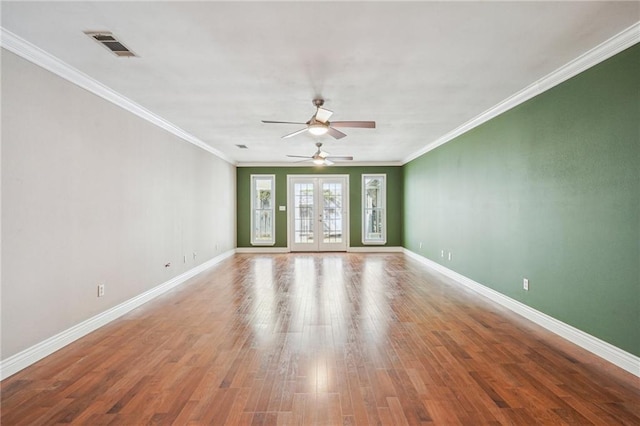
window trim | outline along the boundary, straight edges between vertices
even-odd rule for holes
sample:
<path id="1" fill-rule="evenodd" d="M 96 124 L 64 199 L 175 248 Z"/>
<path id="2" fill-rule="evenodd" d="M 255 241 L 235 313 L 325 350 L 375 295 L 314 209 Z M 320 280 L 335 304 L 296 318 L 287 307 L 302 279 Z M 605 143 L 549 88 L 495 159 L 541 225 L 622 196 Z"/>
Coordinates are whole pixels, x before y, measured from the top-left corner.
<path id="1" fill-rule="evenodd" d="M 251 199 L 250 208 L 250 223 L 251 245 L 254 246 L 273 246 L 276 242 L 276 212 L 275 208 L 276 202 L 276 174 L 252 174 L 250 177 L 250 195 Z M 256 239 L 254 223 L 255 219 L 255 213 L 256 187 L 255 183 L 257 179 L 264 180 L 270 179 L 272 183 L 271 199 L 272 198 L 271 208 L 272 226 L 272 238 L 268 241 L 263 240 L 257 241 Z"/>
<path id="2" fill-rule="evenodd" d="M 361 203 L 361 215 L 362 227 L 361 225 L 362 232 L 361 239 L 363 245 L 387 245 L 387 211 L 386 198 L 387 174 L 375 173 L 372 174 L 362 174 L 361 189 L 362 194 Z M 366 180 L 371 178 L 381 178 L 383 183 L 381 190 L 382 207 L 378 208 L 382 210 L 383 221 L 382 222 L 383 227 L 382 231 L 382 235 L 380 239 L 367 239 L 366 218 L 366 214 L 367 210 L 366 205 Z"/>

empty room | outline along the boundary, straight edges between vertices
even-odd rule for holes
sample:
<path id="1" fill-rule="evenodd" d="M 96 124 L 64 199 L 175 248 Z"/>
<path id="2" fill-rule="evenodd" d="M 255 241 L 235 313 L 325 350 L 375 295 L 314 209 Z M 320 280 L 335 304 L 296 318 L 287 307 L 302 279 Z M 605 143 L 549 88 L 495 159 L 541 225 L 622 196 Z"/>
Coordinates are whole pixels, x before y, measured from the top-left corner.
<path id="1" fill-rule="evenodd" d="M 640 3 L 635 1 L 427 2 L 339 1 L 1 1 L 0 424 L 5 425 L 139 425 L 150 424 L 197 425 L 640 425 Z"/>

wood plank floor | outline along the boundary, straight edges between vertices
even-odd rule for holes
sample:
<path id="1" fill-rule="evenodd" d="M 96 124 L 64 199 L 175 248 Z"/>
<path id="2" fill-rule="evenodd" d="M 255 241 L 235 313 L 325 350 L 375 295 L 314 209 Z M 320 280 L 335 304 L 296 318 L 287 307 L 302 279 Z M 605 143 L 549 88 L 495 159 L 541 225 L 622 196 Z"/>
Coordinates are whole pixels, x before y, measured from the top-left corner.
<path id="1" fill-rule="evenodd" d="M 640 424 L 640 392 L 638 379 L 454 283 L 401 254 L 330 254 L 238 255 L 2 382 L 2 425 L 89 424 L 263 425 L 283 424 L 360 425 L 601 424 Z"/>

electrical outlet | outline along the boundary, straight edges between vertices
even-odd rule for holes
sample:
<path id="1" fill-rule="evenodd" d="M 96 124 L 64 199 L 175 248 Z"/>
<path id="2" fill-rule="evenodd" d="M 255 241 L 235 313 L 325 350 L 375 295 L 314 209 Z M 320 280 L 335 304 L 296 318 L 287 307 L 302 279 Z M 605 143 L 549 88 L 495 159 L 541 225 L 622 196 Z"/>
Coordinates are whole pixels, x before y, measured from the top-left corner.
<path id="1" fill-rule="evenodd" d="M 450 252 L 448 252 L 448 260 L 451 261 L 452 259 L 452 253 Z"/>
<path id="2" fill-rule="evenodd" d="M 443 257 L 444 259 L 444 250 L 441 250 L 441 255 L 440 253 L 442 259 Z"/>
<path id="3" fill-rule="evenodd" d="M 183 263 L 186 263 L 187 259 L 187 256 L 185 255 L 183 255 Z"/>
<path id="4" fill-rule="evenodd" d="M 523 289 L 526 291 L 530 290 L 529 289 L 529 280 L 526 278 L 524 278 L 523 281 Z"/>
<path id="5" fill-rule="evenodd" d="M 423 244 L 421 241 L 419 244 L 419 248 L 422 249 Z"/>
<path id="6" fill-rule="evenodd" d="M 195 252 L 193 252 L 193 259 L 195 260 L 197 256 L 197 253 Z"/>
<path id="7" fill-rule="evenodd" d="M 101 284 L 97 286 L 97 297 L 103 297 L 105 293 L 105 288 L 104 284 Z"/>

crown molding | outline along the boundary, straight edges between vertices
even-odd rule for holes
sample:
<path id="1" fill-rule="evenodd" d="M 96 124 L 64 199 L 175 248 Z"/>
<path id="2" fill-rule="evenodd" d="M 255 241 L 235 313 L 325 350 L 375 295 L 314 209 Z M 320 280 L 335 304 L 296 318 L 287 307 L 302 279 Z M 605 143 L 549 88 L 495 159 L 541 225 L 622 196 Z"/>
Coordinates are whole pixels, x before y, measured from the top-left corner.
<path id="1" fill-rule="evenodd" d="M 52 55 L 0 26 L 0 46 L 30 62 L 41 67 L 74 84 L 126 110 L 180 138 L 210 153 L 231 164 L 236 165 L 235 161 L 191 134 L 187 132 L 117 92 Z"/>
<path id="2" fill-rule="evenodd" d="M 239 162 L 235 165 L 238 167 L 313 167 L 322 168 L 329 167 L 333 168 L 338 167 L 380 167 L 401 166 L 404 164 L 399 161 L 375 162 L 357 162 L 352 161 L 348 162 L 337 162 L 330 166 L 317 166 L 310 162 L 294 162 L 296 163 L 288 162 Z"/>
<path id="3" fill-rule="evenodd" d="M 549 74 L 516 93 L 455 129 L 447 133 L 421 149 L 405 158 L 401 164 L 405 164 L 442 145 L 509 110 L 600 63 L 631 46 L 640 42 L 640 21 Z"/>
<path id="4" fill-rule="evenodd" d="M 460 126 L 432 142 L 400 161 L 395 162 L 362 162 L 346 164 L 336 164 L 332 166 L 401 166 L 469 131 L 474 128 L 542 93 L 609 58 L 640 41 L 640 21 L 546 76 L 528 86 Z M 0 46 L 45 69 L 105 99 L 194 145 L 213 154 L 231 164 L 240 167 L 305 167 L 305 164 L 294 164 L 283 162 L 268 163 L 252 162 L 238 163 L 223 153 L 157 115 L 34 45 L 1 27 Z"/>

